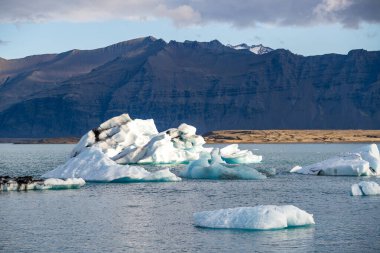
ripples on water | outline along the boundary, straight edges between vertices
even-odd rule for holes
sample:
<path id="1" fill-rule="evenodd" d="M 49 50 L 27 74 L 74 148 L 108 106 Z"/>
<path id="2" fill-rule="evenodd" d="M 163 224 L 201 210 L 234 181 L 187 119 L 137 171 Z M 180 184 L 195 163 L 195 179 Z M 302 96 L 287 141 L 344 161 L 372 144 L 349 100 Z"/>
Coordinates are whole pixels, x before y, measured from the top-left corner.
<path id="1" fill-rule="evenodd" d="M 352 150 L 362 144 L 266 144 L 264 145 L 242 145 L 242 148 L 250 149 L 264 156 L 263 164 L 254 165 L 263 169 L 276 169 L 277 175 L 266 180 L 240 181 L 185 180 L 175 183 L 94 184 L 90 183 L 78 190 L 18 192 L 0 193 L 0 252 L 190 252 L 380 252 L 380 197 L 351 197 L 349 193 L 351 184 L 364 180 L 380 182 L 380 178 L 336 177 L 323 177 L 288 174 L 289 169 L 298 164 L 308 164 L 322 160 L 340 152 Z M 205 229 L 194 227 L 192 223 L 192 213 L 199 211 L 244 206 L 253 206 L 262 204 L 292 204 L 313 214 L 316 222 L 315 226 L 291 229 L 268 231 L 256 231 Z M 73 145 L 20 145 L 0 144 L 0 173 L 14 176 L 29 175 L 38 176 L 64 162 Z M 174 168 L 175 174 L 181 169 L 181 165 Z"/>

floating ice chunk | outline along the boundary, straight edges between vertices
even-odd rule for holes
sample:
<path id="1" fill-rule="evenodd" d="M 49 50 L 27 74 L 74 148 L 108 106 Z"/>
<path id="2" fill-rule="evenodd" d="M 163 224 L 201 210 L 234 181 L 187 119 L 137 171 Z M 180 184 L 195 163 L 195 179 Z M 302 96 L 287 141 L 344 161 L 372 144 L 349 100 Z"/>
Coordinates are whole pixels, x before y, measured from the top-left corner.
<path id="1" fill-rule="evenodd" d="M 353 184 L 351 187 L 351 194 L 352 196 L 373 195 L 380 195 L 380 185 L 375 182 L 362 181 L 357 184 Z"/>
<path id="2" fill-rule="evenodd" d="M 51 189 L 55 190 L 66 189 L 78 188 L 84 185 L 85 183 L 85 181 L 81 178 L 68 178 L 64 180 L 63 179 L 53 178 L 49 178 L 45 180 L 44 181 L 44 189 Z"/>
<path id="3" fill-rule="evenodd" d="M 221 155 L 224 161 L 231 164 L 255 163 L 258 163 L 262 161 L 262 156 L 254 155 L 251 151 L 247 150 L 241 150 L 238 148 L 238 144 L 232 144 L 225 147 L 220 150 Z"/>
<path id="4" fill-rule="evenodd" d="M 264 179 L 267 177 L 253 168 L 243 165 L 229 165 L 224 162 L 221 157 L 218 149 L 214 149 L 211 154 L 206 152 L 202 152 L 199 159 L 191 162 L 188 164 L 185 170 L 180 172 L 180 176 L 185 178 L 196 179 L 243 179 L 247 180 L 258 179 Z"/>
<path id="5" fill-rule="evenodd" d="M 315 224 L 312 213 L 310 214 L 292 205 L 277 206 L 273 205 L 259 205 L 261 206 L 249 207 L 242 207 L 209 211 L 198 212 L 193 215 L 195 225 L 200 227 L 217 228 L 242 229 L 260 230 L 271 229 L 280 229 L 290 227 L 303 226 Z"/>
<path id="6" fill-rule="evenodd" d="M 12 191 L 43 190 L 53 190 L 70 189 L 74 189 L 79 188 L 85 184 L 85 181 L 81 178 L 69 178 L 65 180 L 60 179 L 56 178 L 51 178 L 44 180 L 35 180 L 30 177 L 13 178 L 2 177 L 0 180 L 0 191 Z"/>
<path id="7" fill-rule="evenodd" d="M 106 182 L 117 181 L 129 182 L 160 181 L 166 182 L 167 181 L 180 181 L 181 179 L 167 169 L 155 172 L 149 172 L 143 168 L 138 166 L 120 165 L 116 163 L 105 155 L 99 148 L 94 147 L 85 150 L 77 156 L 70 159 L 64 164 L 49 172 L 43 175 L 44 178 L 54 177 L 65 178 L 80 177 L 88 181 Z"/>
<path id="8" fill-rule="evenodd" d="M 371 171 L 377 175 L 380 175 L 380 157 L 379 150 L 376 144 L 372 144 L 368 145 L 361 147 L 354 151 L 354 153 L 358 153 L 361 155 L 362 159 L 368 162 L 370 167 Z"/>
<path id="9" fill-rule="evenodd" d="M 369 166 L 369 162 L 362 160 L 360 156 L 356 155 L 349 155 L 347 156 L 339 156 L 314 164 L 307 166 L 302 167 L 296 166 L 289 171 L 295 173 L 317 175 L 327 175 L 342 176 L 347 175 L 356 176 L 369 175 L 366 173 L 370 173 Z"/>
<path id="10" fill-rule="evenodd" d="M 296 166 L 289 171 L 295 173 L 315 175 L 321 175 L 344 176 L 363 176 L 380 175 L 380 170 L 378 167 L 380 163 L 379 151 L 376 145 L 372 144 L 373 145 L 368 145 L 356 150 L 356 152 L 347 152 L 331 158 L 321 162 L 306 166 L 302 167 Z"/>

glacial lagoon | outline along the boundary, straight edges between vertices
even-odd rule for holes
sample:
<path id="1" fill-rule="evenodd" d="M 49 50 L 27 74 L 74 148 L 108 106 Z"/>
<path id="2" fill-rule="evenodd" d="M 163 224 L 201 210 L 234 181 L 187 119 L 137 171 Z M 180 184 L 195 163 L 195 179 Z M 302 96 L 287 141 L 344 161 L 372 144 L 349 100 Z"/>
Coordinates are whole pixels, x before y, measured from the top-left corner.
<path id="1" fill-rule="evenodd" d="M 307 165 L 324 160 L 339 153 L 356 149 L 364 144 L 241 144 L 240 149 L 250 149 L 253 153 L 264 156 L 262 163 L 250 165 L 261 170 L 276 171 L 276 175 L 263 180 L 198 180 L 184 179 L 180 182 L 146 183 L 88 183 L 78 190 L 53 191 L 5 192 L 0 193 L 0 218 L 2 223 L 0 237 L 0 252 L 330 252 L 378 252 L 380 248 L 380 196 L 350 196 L 351 185 L 363 181 L 380 182 L 379 177 L 352 177 L 312 176 L 289 173 L 290 169 L 296 165 Z M 193 213 L 203 211 L 246 206 L 267 205 L 288 205 L 294 205 L 314 215 L 315 225 L 281 230 L 255 231 L 199 228 L 193 225 Z M 0 175 L 20 176 L 29 175 L 37 177 L 65 162 L 74 145 L 24 145 L 0 144 Z M 173 165 L 170 170 L 178 175 L 185 165 Z M 159 169 L 154 166 L 143 166 L 151 172 Z M 207 145 L 211 147 L 221 147 L 226 145 Z"/>

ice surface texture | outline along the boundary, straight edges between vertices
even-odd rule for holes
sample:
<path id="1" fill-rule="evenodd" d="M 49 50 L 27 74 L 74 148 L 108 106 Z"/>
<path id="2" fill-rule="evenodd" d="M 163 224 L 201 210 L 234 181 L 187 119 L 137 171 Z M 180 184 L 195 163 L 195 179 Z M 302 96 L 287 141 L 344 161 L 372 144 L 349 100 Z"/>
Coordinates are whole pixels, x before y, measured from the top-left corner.
<path id="1" fill-rule="evenodd" d="M 0 187 L 0 191 L 17 191 L 38 190 L 53 190 L 70 189 L 74 189 L 79 188 L 85 184 L 85 181 L 81 178 L 68 178 L 64 180 L 56 178 L 49 178 L 45 180 L 29 180 L 22 182 L 15 180 L 11 179 L 7 180 L 1 180 Z"/>
<path id="2" fill-rule="evenodd" d="M 351 152 L 344 153 L 321 162 L 306 166 L 302 167 L 298 166 L 294 167 L 290 172 L 298 173 L 302 174 L 321 175 L 344 176 L 376 176 L 380 175 L 380 157 L 378 148 L 376 144 L 371 144 L 362 147 L 358 149 Z"/>
<path id="3" fill-rule="evenodd" d="M 213 228 L 244 229 L 258 230 L 273 229 L 281 229 L 289 227 L 293 227 L 310 225 L 315 223 L 312 215 L 292 205 L 277 206 L 273 205 L 261 205 L 253 207 L 240 207 L 228 209 L 223 209 L 219 210 L 198 212 L 193 215 L 195 225 L 201 227 Z"/>
<path id="4" fill-rule="evenodd" d="M 357 184 L 353 184 L 351 187 L 351 195 L 356 196 L 376 195 L 380 195 L 380 185 L 375 182 L 362 181 Z"/>
<path id="5" fill-rule="evenodd" d="M 86 181 L 105 182 L 110 182 L 114 181 L 121 182 L 135 182 L 158 181 L 180 181 L 181 179 L 169 171 L 169 169 L 165 169 L 155 172 L 149 172 L 140 166 L 126 165 L 121 165 L 116 163 L 105 155 L 100 148 L 93 147 L 85 150 L 77 156 L 70 159 L 64 164 L 49 172 L 43 175 L 44 178 L 53 177 L 65 178 L 78 177 L 84 178 Z"/>
<path id="6" fill-rule="evenodd" d="M 177 128 L 172 128 L 159 134 L 152 119 L 144 120 L 138 119 L 132 120 L 128 114 L 122 114 L 103 123 L 97 128 L 90 131 L 85 135 L 81 139 L 72 152 L 70 157 L 74 157 L 88 148 L 93 147 L 100 148 L 104 154 L 119 164 L 133 164 L 137 163 L 144 164 L 179 163 L 197 159 L 199 152 L 204 149 L 202 146 L 205 142 L 203 137 L 195 134 L 196 128 L 183 123 Z"/>
<path id="7" fill-rule="evenodd" d="M 193 179 L 244 179 L 248 180 L 253 179 L 264 179 L 267 177 L 253 168 L 246 165 L 229 165 L 224 161 L 222 157 L 219 149 L 213 149 L 211 153 L 206 152 L 202 152 L 199 159 L 191 162 L 187 165 L 186 169 L 180 173 L 181 177 Z"/>

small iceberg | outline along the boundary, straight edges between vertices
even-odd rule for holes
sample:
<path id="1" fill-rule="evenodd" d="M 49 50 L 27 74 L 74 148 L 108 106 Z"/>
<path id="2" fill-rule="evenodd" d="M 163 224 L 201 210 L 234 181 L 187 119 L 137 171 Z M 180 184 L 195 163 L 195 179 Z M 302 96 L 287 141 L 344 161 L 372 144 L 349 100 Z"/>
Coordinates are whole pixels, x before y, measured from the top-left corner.
<path id="1" fill-rule="evenodd" d="M 351 195 L 354 196 L 361 196 L 376 195 L 380 195 L 380 185 L 375 182 L 362 181 L 357 184 L 353 184 L 351 187 Z"/>
<path id="2" fill-rule="evenodd" d="M 156 128 L 153 119 L 144 120 L 140 119 L 132 120 L 127 113 L 122 115 L 112 118 L 101 124 L 96 128 L 85 134 L 71 152 L 69 159 L 66 163 L 49 172 L 41 176 L 45 178 L 52 177 L 62 178 L 81 177 L 87 181 L 108 182 L 157 182 L 180 181 L 181 179 L 167 169 L 154 172 L 150 172 L 144 169 L 141 165 L 146 164 L 171 164 L 188 163 L 191 161 L 198 160 L 202 152 L 210 152 L 210 148 L 203 147 L 205 142 L 202 136 L 196 134 L 196 128 L 184 123 L 176 128 L 172 128 L 159 133 Z M 261 161 L 262 157 L 254 155 L 251 151 L 244 150 L 240 150 L 237 145 L 231 145 L 221 149 L 221 157 L 228 162 L 233 163 L 251 163 Z M 242 167 L 241 170 L 248 174 L 248 169 Z"/>
<path id="3" fill-rule="evenodd" d="M 220 154 L 223 160 L 228 163 L 231 164 L 241 164 L 258 163 L 262 161 L 262 156 L 254 155 L 251 151 L 247 150 L 241 150 L 238 148 L 238 144 L 232 144 L 220 149 Z"/>
<path id="4" fill-rule="evenodd" d="M 312 213 L 310 214 L 292 205 L 277 206 L 275 205 L 260 205 L 253 207 L 242 207 L 209 211 L 198 212 L 193 215 L 195 226 L 210 228 L 241 229 L 257 230 L 278 229 L 310 225 L 315 224 Z"/>
<path id="5" fill-rule="evenodd" d="M 352 152 L 347 152 L 336 156 L 321 162 L 306 166 L 302 167 L 296 166 L 289 171 L 292 173 L 296 173 L 314 175 L 344 176 L 376 176 L 380 175 L 380 157 L 378 148 L 376 144 L 371 144 L 362 147 Z"/>
<path id="6" fill-rule="evenodd" d="M 194 179 L 216 179 L 214 180 L 223 179 L 243 179 L 247 180 L 258 179 L 264 179 L 267 177 L 251 167 L 244 165 L 229 165 L 222 159 L 220 150 L 216 148 L 212 150 L 211 154 L 207 152 L 202 152 L 199 159 L 191 162 L 188 164 L 185 170 L 180 172 L 180 176 L 185 178 Z"/>
<path id="7" fill-rule="evenodd" d="M 7 176 L 3 177 L 0 177 L 0 191 L 17 191 L 40 190 L 54 190 L 71 189 L 75 189 L 79 188 L 85 184 L 85 181 L 81 178 L 68 178 L 64 180 L 56 178 L 49 178 L 45 180 L 36 180 L 29 176 L 12 178 Z"/>
<path id="8" fill-rule="evenodd" d="M 56 177 L 66 178 L 79 177 L 83 178 L 87 181 L 100 182 L 162 182 L 181 181 L 181 179 L 167 169 L 160 170 L 155 172 L 149 172 L 140 166 L 126 165 L 121 165 L 116 163 L 105 155 L 100 148 L 93 147 L 85 150 L 77 156 L 70 159 L 63 165 L 60 166 L 53 170 L 42 175 L 43 178 Z"/>

